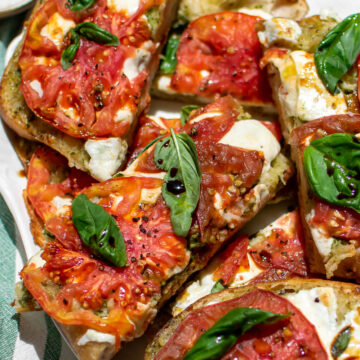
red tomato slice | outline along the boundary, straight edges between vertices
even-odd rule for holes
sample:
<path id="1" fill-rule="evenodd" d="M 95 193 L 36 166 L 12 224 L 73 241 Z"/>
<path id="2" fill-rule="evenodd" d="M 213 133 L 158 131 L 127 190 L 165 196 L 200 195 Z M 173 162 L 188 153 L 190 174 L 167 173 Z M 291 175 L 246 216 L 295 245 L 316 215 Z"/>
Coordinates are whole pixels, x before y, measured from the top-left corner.
<path id="1" fill-rule="evenodd" d="M 311 221 L 313 225 L 322 229 L 327 236 L 334 237 L 345 240 L 355 240 L 360 241 L 360 214 L 353 210 L 352 209 L 334 205 L 326 202 L 317 198 L 315 199 L 315 213 Z"/>
<path id="2" fill-rule="evenodd" d="M 267 236 L 265 240 L 258 243 L 250 247 L 249 252 L 254 260 L 260 267 L 267 268 L 274 268 L 286 270 L 302 276 L 307 276 L 307 271 L 304 252 L 303 235 L 300 217 L 298 210 L 292 212 L 281 217 L 272 230 L 270 236 Z"/>
<path id="3" fill-rule="evenodd" d="M 239 338 L 236 344 L 222 359 L 228 360 L 237 358 L 253 360 L 270 358 L 280 360 L 296 359 L 300 358 L 318 360 L 327 360 L 327 354 L 321 343 L 315 328 L 294 305 L 285 299 L 271 292 L 258 289 L 237 298 L 201 308 L 192 312 L 183 320 L 167 343 L 156 356 L 155 360 L 173 360 L 182 359 L 194 344 L 204 331 L 208 330 L 214 323 L 231 310 L 240 307 L 251 307 L 282 314 L 292 313 L 291 318 L 270 326 L 260 326 Z"/>
<path id="4" fill-rule="evenodd" d="M 233 280 L 240 267 L 245 265 L 245 267 L 248 266 L 247 252 L 248 244 L 249 240 L 247 235 L 241 235 L 228 246 L 219 256 L 221 260 L 222 264 L 217 268 L 213 275 L 213 280 L 217 280 L 222 279 L 225 285 L 229 285 Z"/>
<path id="5" fill-rule="evenodd" d="M 255 30 L 255 25 L 261 18 L 237 12 L 226 11 L 220 13 L 203 16 L 192 22 L 182 35 L 177 52 L 177 65 L 171 80 L 171 88 L 181 93 L 192 94 L 213 98 L 219 95 L 230 94 L 244 102 L 255 103 L 272 103 L 271 92 L 267 79 L 266 72 L 260 69 L 259 62 L 262 56 L 262 49 Z"/>
<path id="6" fill-rule="evenodd" d="M 127 77 L 124 70 L 126 59 L 134 57 L 137 51 L 146 51 L 145 55 L 151 57 L 156 51 L 156 44 L 150 41 L 151 31 L 144 15 L 149 7 L 163 1 L 141 0 L 138 11 L 130 17 L 123 11 L 115 12 L 108 8 L 106 0 L 100 0 L 89 10 L 79 13 L 73 12 L 65 7 L 67 0 L 47 0 L 38 11 L 29 25 L 22 51 L 19 58 L 19 65 L 22 75 L 21 89 L 27 104 L 36 115 L 70 136 L 83 138 L 112 136 L 119 137 L 130 131 L 133 118 L 137 111 L 138 103 L 148 75 L 148 71 L 146 66 L 136 75 Z M 80 46 L 69 69 L 63 70 L 60 64 L 61 53 L 69 44 L 68 36 L 62 33 L 83 22 L 91 22 L 117 36 L 122 44 L 116 47 L 103 45 L 80 38 Z M 50 24 L 58 24 L 50 30 Z"/>

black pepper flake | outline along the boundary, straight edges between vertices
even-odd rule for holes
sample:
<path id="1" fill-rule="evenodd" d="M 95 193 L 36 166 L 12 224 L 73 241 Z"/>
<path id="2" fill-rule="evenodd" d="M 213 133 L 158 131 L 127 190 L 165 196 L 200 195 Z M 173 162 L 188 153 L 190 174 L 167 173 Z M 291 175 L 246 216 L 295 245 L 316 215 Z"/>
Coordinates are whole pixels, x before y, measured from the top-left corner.
<path id="1" fill-rule="evenodd" d="M 136 260 L 136 258 L 135 257 L 131 257 L 131 262 L 135 262 Z"/>
<path id="2" fill-rule="evenodd" d="M 147 236 L 150 237 L 151 237 L 152 232 L 151 231 L 150 229 L 147 233 Z"/>
<path id="3" fill-rule="evenodd" d="M 146 252 L 146 256 L 149 257 L 151 255 L 149 251 L 147 254 Z"/>
<path id="4" fill-rule="evenodd" d="M 98 64 L 95 64 L 95 69 L 98 69 Z"/>
<path id="5" fill-rule="evenodd" d="M 140 217 L 134 217 L 136 218 L 132 218 L 133 223 L 134 222 L 138 222 L 140 219 Z"/>
<path id="6" fill-rule="evenodd" d="M 156 266 L 159 267 L 160 265 L 160 263 L 156 263 Z"/>
<path id="7" fill-rule="evenodd" d="M 317 303 L 321 302 L 319 301 L 321 300 L 317 297 L 313 300 Z"/>
<path id="8" fill-rule="evenodd" d="M 140 259 L 143 260 L 144 258 L 143 254 L 141 253 L 140 255 Z"/>
<path id="9" fill-rule="evenodd" d="M 68 300 L 64 298 L 63 301 L 63 303 L 64 305 L 68 305 Z"/>
<path id="10" fill-rule="evenodd" d="M 150 219 L 146 216 L 143 216 L 142 219 L 143 221 L 148 222 L 149 220 Z"/>
<path id="11" fill-rule="evenodd" d="M 146 229 L 142 228 L 141 227 L 140 231 L 145 234 L 146 234 Z"/>
<path id="12" fill-rule="evenodd" d="M 190 136 L 196 136 L 198 133 L 197 129 L 195 128 L 191 128 L 190 132 Z"/>
<path id="13" fill-rule="evenodd" d="M 156 228 L 154 228 L 153 231 L 154 233 L 158 233 L 160 231 Z"/>
<path id="14" fill-rule="evenodd" d="M 142 243 L 142 248 L 145 249 L 147 247 L 143 244 Z"/>
<path id="15" fill-rule="evenodd" d="M 102 265 L 100 265 L 99 268 L 100 271 L 104 271 L 104 266 Z"/>

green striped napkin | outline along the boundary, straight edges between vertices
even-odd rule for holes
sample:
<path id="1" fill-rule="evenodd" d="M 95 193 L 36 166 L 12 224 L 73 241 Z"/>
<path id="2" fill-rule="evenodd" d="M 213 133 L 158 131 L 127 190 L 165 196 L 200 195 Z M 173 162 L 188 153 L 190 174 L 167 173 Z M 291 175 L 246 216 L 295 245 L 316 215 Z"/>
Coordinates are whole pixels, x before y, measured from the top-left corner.
<path id="1" fill-rule="evenodd" d="M 44 312 L 24 313 L 19 316 L 11 305 L 14 298 L 14 283 L 18 278 L 17 274 L 21 269 L 25 260 L 25 253 L 14 220 L 7 207 L 3 199 L 0 194 L 0 360 L 7 360 L 13 359 L 20 360 L 36 360 L 40 359 L 49 360 L 76 360 L 69 347 L 64 342 L 51 319 Z M 18 32 L 23 20 L 23 15 L 19 15 L 5 20 L 0 20 L 0 74 L 2 74 L 4 63 L 4 57 L 7 46 L 11 40 Z"/>

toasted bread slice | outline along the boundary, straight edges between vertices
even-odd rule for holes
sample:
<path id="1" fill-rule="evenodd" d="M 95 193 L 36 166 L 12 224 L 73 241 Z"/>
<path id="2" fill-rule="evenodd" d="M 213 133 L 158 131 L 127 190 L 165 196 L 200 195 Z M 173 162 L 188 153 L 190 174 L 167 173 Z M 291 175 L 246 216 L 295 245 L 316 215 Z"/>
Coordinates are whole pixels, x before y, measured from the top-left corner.
<path id="1" fill-rule="evenodd" d="M 132 238 L 130 232 L 126 237 L 127 243 L 139 243 L 140 236 L 145 247 L 140 256 L 129 255 L 129 268 L 141 263 L 144 270 L 136 276 L 144 277 L 147 273 L 151 281 L 151 267 L 158 263 L 150 257 L 157 257 L 162 250 L 166 251 L 166 256 L 157 258 L 159 266 L 175 252 L 174 258 L 175 264 L 171 263 L 164 273 L 165 280 L 161 282 L 159 293 L 153 293 L 143 312 L 141 320 L 136 318 L 136 332 L 126 337 L 122 335 L 121 341 L 131 340 L 135 336 L 140 336 L 157 311 L 170 297 L 174 295 L 190 275 L 204 267 L 210 259 L 234 233 L 254 216 L 275 194 L 287 181 L 293 173 L 291 162 L 281 153 L 279 144 L 278 149 L 271 162 L 266 160 L 264 170 L 251 188 L 244 192 L 238 191 L 233 187 L 229 187 L 229 191 L 236 191 L 237 195 L 232 204 L 227 206 L 226 211 L 222 209 L 215 191 L 209 191 L 213 195 L 206 204 L 214 213 L 204 228 L 204 238 L 202 242 L 199 227 L 196 222 L 192 227 L 187 238 L 190 250 L 184 245 L 184 239 L 163 234 L 160 229 L 170 221 L 166 216 L 159 224 L 158 220 L 151 215 L 146 216 L 150 210 L 155 215 L 167 211 L 160 197 L 162 183 L 161 179 L 162 173 L 160 169 L 153 169 L 149 174 L 141 166 L 145 164 L 151 165 L 154 148 L 150 146 L 145 152 L 141 153 L 123 173 L 121 177 L 83 189 L 91 198 L 100 189 L 99 197 L 108 196 L 117 201 L 121 201 L 135 193 L 128 187 L 135 186 L 138 192 L 140 186 L 155 184 L 153 188 L 141 195 L 139 206 L 135 206 L 130 218 L 126 217 L 118 221 L 130 221 L 126 228 L 136 227 L 136 236 Z M 35 169 L 39 170 L 44 166 L 49 166 L 48 171 L 33 172 L 30 165 L 29 172 L 29 184 L 27 192 L 29 198 L 35 211 L 29 212 L 36 225 L 41 216 L 43 227 L 65 241 L 68 231 L 59 231 L 64 223 L 68 222 L 70 207 L 68 201 L 72 188 L 63 189 L 69 182 L 61 176 L 63 185 L 59 185 L 59 192 L 56 188 L 57 181 L 51 183 L 53 187 L 47 187 L 48 181 L 54 181 L 54 177 L 62 173 L 59 165 L 53 166 L 48 164 L 49 151 L 44 150 L 33 158 Z M 119 346 L 114 335 L 103 333 L 99 335 L 92 326 L 79 327 L 80 316 L 71 326 L 63 331 L 81 358 L 86 358 L 93 342 L 107 345 L 101 350 L 112 355 Z M 236 106 L 236 102 L 228 98 L 220 100 L 215 104 L 192 115 L 185 130 L 193 134 L 194 138 L 203 136 L 203 132 L 209 127 L 203 121 L 216 121 L 225 122 L 229 121 L 235 129 L 239 129 L 239 121 L 235 122 L 233 113 L 242 109 L 233 107 L 229 113 L 226 106 Z M 25 283 L 33 276 L 35 272 L 41 271 L 44 261 L 41 257 L 36 256 L 29 261 L 23 272 Z M 54 285 L 56 280 L 50 276 L 40 285 L 45 294 L 59 295 L 59 287 Z M 164 130 L 164 121 L 158 119 L 150 118 L 143 128 L 153 130 L 158 127 L 159 132 Z M 58 247 L 59 251 L 64 251 L 57 241 L 50 241 L 45 246 L 44 252 L 52 258 L 56 251 L 49 250 L 54 246 Z M 169 244 L 156 251 L 146 250 L 152 243 L 156 244 L 157 238 L 164 242 L 172 241 L 176 244 Z M 259 124 L 258 131 L 262 130 L 274 141 L 278 141 L 274 135 L 263 124 Z M 36 282 L 30 281 L 30 289 L 37 300 L 42 301 L 47 298 L 37 297 L 37 291 L 32 286 L 39 288 Z M 52 196 L 58 199 L 49 201 L 46 198 L 46 189 L 51 189 Z M 205 173 L 210 170 L 206 168 L 207 160 L 199 155 Z M 45 240 L 43 231 L 36 231 L 33 236 L 41 236 L 41 241 Z M 36 174 L 44 174 L 53 172 L 54 176 L 38 178 Z M 42 303 L 48 312 L 52 312 L 50 305 L 46 301 Z M 117 197 L 124 183 L 129 185 L 122 190 L 123 195 Z M 55 154 L 53 159 L 59 164 L 61 160 Z M 129 282 L 126 286 L 137 286 L 135 282 Z M 186 251 L 182 257 L 176 254 L 180 251 Z M 227 117 L 218 114 L 221 108 Z M 237 180 L 237 186 L 246 186 Z M 235 181 L 235 177 L 233 173 L 229 178 Z M 90 262 L 99 261 L 89 257 Z M 116 329 L 116 333 L 121 330 L 125 333 L 125 329 Z M 103 313 L 98 311 L 95 316 L 99 316 Z M 217 166 L 223 166 L 225 159 Z M 226 145 L 221 149 L 230 150 Z M 39 218 L 34 218 L 35 214 L 39 214 Z M 241 149 L 236 151 L 250 151 Z M 103 267 L 110 265 L 104 263 Z M 146 185 L 140 185 L 140 181 Z M 213 202 L 217 204 L 217 210 Z M 136 216 L 137 212 L 142 216 Z M 64 259 L 61 255 L 59 260 Z M 228 136 L 227 141 L 231 143 Z M 71 329 L 74 329 L 75 336 Z M 99 331 L 99 327 L 94 327 Z"/>
<path id="2" fill-rule="evenodd" d="M 185 32 L 187 38 L 198 37 L 198 44 L 187 43 L 182 39 L 176 56 L 181 56 L 182 61 L 172 74 L 160 69 L 154 81 L 152 92 L 156 97 L 179 100 L 185 102 L 202 104 L 211 102 L 218 96 L 228 94 L 235 96 L 247 110 L 255 114 L 263 112 L 268 113 L 274 113 L 274 107 L 270 97 L 266 96 L 268 84 L 264 75 L 259 69 L 255 69 L 253 62 L 258 62 L 259 58 L 256 57 L 258 43 L 251 31 L 252 26 L 248 17 L 236 17 L 234 13 L 231 18 L 229 10 L 257 16 L 267 19 L 272 16 L 284 16 L 294 19 L 301 19 L 306 15 L 308 8 L 306 1 L 274 1 L 270 0 L 256 1 L 224 1 L 200 0 L 193 2 L 183 0 L 180 4 L 178 15 L 177 25 L 190 23 Z M 227 47 L 229 43 L 233 44 L 234 48 L 228 47 L 229 56 L 226 52 L 222 55 L 224 60 L 217 69 L 210 59 L 209 55 L 204 49 L 206 55 L 203 60 L 201 50 L 194 53 L 197 48 L 211 48 L 215 60 L 221 55 L 221 50 L 216 48 Z M 237 53 L 242 54 L 244 45 L 246 41 L 246 47 L 251 47 L 251 59 L 239 55 L 236 61 L 232 60 L 232 56 Z M 226 30 L 227 22 L 238 23 L 238 32 L 231 33 Z M 218 26 L 216 33 L 210 34 L 206 27 Z M 204 15 L 220 13 L 225 10 L 219 19 Z M 191 60 L 186 58 L 192 55 L 196 58 L 196 65 L 192 67 Z M 243 33 L 248 31 L 247 36 L 248 41 L 240 39 Z M 222 71 L 223 67 L 231 69 L 232 74 Z M 173 34 L 176 38 L 180 36 L 179 30 L 175 30 Z M 216 34 L 224 32 L 217 40 L 215 38 Z M 250 22 L 245 27 L 241 27 L 244 22 Z M 198 70 L 202 63 L 204 71 Z M 214 43 L 211 44 L 212 39 L 215 39 Z M 199 29 L 204 29 L 202 34 Z M 170 36 L 169 45 L 172 40 Z M 181 48 L 181 55 L 178 54 Z M 230 57 L 225 61 L 226 56 Z M 185 50 L 188 45 L 189 50 Z"/>
<path id="3" fill-rule="evenodd" d="M 267 69 L 268 75 L 285 140 L 289 141 L 290 134 L 293 129 L 307 122 L 321 117 L 347 113 L 358 113 L 359 109 L 357 96 L 355 92 L 357 87 L 356 82 L 356 75 L 353 68 L 342 80 L 340 94 L 333 95 L 326 89 L 317 73 L 313 54 L 324 37 L 331 29 L 337 25 L 337 21 L 332 18 L 324 18 L 317 15 L 303 19 L 297 23 L 291 20 L 278 18 L 267 20 L 258 27 L 258 36 L 265 49 L 265 54 L 261 64 Z"/>
<path id="4" fill-rule="evenodd" d="M 329 278 L 336 277 L 351 279 L 358 279 L 360 275 L 359 258 L 359 249 L 354 238 L 355 234 L 343 237 L 346 232 L 351 232 L 353 226 L 351 222 L 345 223 L 349 220 L 351 216 L 356 218 L 356 214 L 354 210 L 338 206 L 333 207 L 328 203 L 324 199 L 324 205 L 320 205 L 327 208 L 330 205 L 330 209 L 325 212 L 326 221 L 322 224 L 318 221 L 313 222 L 317 213 L 320 202 L 310 188 L 304 168 L 303 161 L 303 152 L 313 137 L 325 136 L 335 133 L 341 133 L 358 134 L 360 131 L 360 116 L 340 115 L 336 116 L 322 118 L 303 125 L 292 132 L 290 139 L 293 160 L 296 162 L 299 187 L 298 195 L 299 199 L 304 231 L 307 258 L 311 272 L 325 275 Z M 343 215 L 344 208 L 346 216 L 343 219 Z M 345 231 L 341 235 L 341 229 Z"/>
<path id="5" fill-rule="evenodd" d="M 352 284 L 314 279 L 290 279 L 292 280 L 282 281 L 271 283 L 228 289 L 215 294 L 209 295 L 201 299 L 179 315 L 168 322 L 158 334 L 152 343 L 147 347 L 145 359 L 150 360 L 156 359 L 160 351 L 168 342 L 172 337 L 178 327 L 186 317 L 194 311 L 202 308 L 208 305 L 220 303 L 240 297 L 253 291 L 259 289 L 266 290 L 285 298 L 293 304 L 300 310 L 310 323 L 314 325 L 324 348 L 330 359 L 332 342 L 341 330 L 347 326 L 356 326 L 356 317 L 358 313 L 357 305 L 360 300 L 360 287 L 356 285 Z M 356 344 L 358 340 L 358 333 L 353 331 L 350 341 L 343 355 L 348 354 L 347 351 L 351 354 L 356 354 Z M 324 309 L 329 317 L 325 318 L 325 312 L 323 319 L 320 315 L 320 309 Z M 333 330 L 328 334 L 326 333 L 331 326 Z M 314 307 L 314 311 L 310 312 L 312 307 Z M 192 343 L 195 341 L 188 339 Z"/>
<path id="6" fill-rule="evenodd" d="M 157 7 L 156 20 L 149 18 L 149 25 L 152 29 L 151 39 L 156 45 L 156 51 L 152 56 L 148 65 L 149 76 L 141 90 L 141 95 L 138 99 L 137 109 L 129 130 L 120 138 L 111 138 L 108 144 L 102 138 L 102 152 L 109 151 L 107 158 L 96 159 L 94 154 L 89 154 L 86 148 L 87 140 L 70 136 L 34 115 L 27 105 L 20 89 L 21 72 L 17 62 L 24 42 L 24 38 L 19 45 L 5 70 L 0 86 L 0 115 L 9 127 L 22 137 L 32 140 L 36 140 L 56 150 L 67 158 L 70 166 L 74 166 L 83 171 L 90 172 L 96 179 L 105 180 L 115 173 L 124 163 L 128 147 L 132 140 L 137 118 L 146 108 L 149 102 L 148 94 L 150 85 L 158 64 L 158 56 L 161 51 L 167 32 L 176 13 L 177 1 L 165 1 L 161 6 Z M 110 171 L 95 169 L 95 162 L 103 162 L 111 161 Z M 33 19 L 37 11 L 46 1 L 38 0 L 30 17 L 29 22 Z M 25 25 L 24 31 L 28 30 Z"/>

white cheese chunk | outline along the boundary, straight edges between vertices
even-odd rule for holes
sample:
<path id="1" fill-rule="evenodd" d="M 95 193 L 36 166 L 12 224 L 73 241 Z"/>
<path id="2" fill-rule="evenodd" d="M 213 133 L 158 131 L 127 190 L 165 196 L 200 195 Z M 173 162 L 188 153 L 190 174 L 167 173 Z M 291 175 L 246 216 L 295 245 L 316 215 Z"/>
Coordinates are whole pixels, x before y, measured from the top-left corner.
<path id="1" fill-rule="evenodd" d="M 235 122 L 233 126 L 220 141 L 220 143 L 251 150 L 255 150 L 260 151 L 264 154 L 265 162 L 263 170 L 267 171 L 271 163 L 279 153 L 281 149 L 280 144 L 274 135 L 267 127 L 257 120 L 244 120 Z"/>
<path id="2" fill-rule="evenodd" d="M 145 189 L 147 188 L 142 189 L 141 194 L 141 198 L 140 202 L 143 203 L 151 204 L 155 204 L 161 194 L 161 187 L 157 187 L 159 188 L 149 189 Z"/>
<path id="3" fill-rule="evenodd" d="M 65 212 L 67 208 L 72 205 L 72 198 L 68 197 L 63 197 L 57 196 L 53 198 L 51 202 L 54 204 L 57 210 L 57 214 L 60 215 L 64 210 Z M 63 208 L 66 207 L 65 209 Z"/>
<path id="4" fill-rule="evenodd" d="M 300 290 L 298 293 L 286 295 L 286 298 L 301 311 L 304 316 L 314 325 L 326 351 L 327 351 L 330 359 L 332 359 L 330 352 L 331 345 L 339 330 L 339 326 L 337 320 L 337 302 L 336 295 L 333 288 L 329 287 L 319 287 L 308 290 Z"/>
<path id="5" fill-rule="evenodd" d="M 260 274 L 266 270 L 259 267 L 258 267 L 252 258 L 248 253 L 247 255 L 249 263 L 249 268 L 247 269 L 240 269 L 236 274 L 233 280 L 230 285 L 230 287 L 237 287 L 243 285 L 249 281 L 253 279 Z"/>
<path id="6" fill-rule="evenodd" d="M 196 117 L 191 119 L 190 122 L 191 124 L 196 123 L 202 121 L 202 120 L 207 119 L 213 117 L 221 116 L 223 114 L 220 112 L 216 112 L 210 113 L 212 112 L 206 112 L 208 113 L 204 113 Z"/>
<path id="7" fill-rule="evenodd" d="M 347 105 L 344 96 L 342 92 L 336 95 L 332 95 L 325 87 L 322 82 L 317 73 L 316 67 L 313 55 L 302 51 L 295 51 L 290 54 L 295 64 L 297 79 L 297 88 L 298 94 L 296 114 L 299 119 L 303 121 L 310 121 L 321 117 L 339 114 L 343 114 L 347 112 Z"/>
<path id="8" fill-rule="evenodd" d="M 332 237 L 326 236 L 320 228 L 316 227 L 314 227 L 311 223 L 312 218 L 314 217 L 315 213 L 314 209 L 312 209 L 312 211 L 306 216 L 306 220 L 308 224 L 312 236 L 318 251 L 321 256 L 326 259 L 330 254 L 332 245 L 335 239 Z"/>
<path id="9" fill-rule="evenodd" d="M 243 7 L 237 9 L 237 11 L 242 13 L 254 16 L 260 17 L 265 20 L 271 19 L 272 17 L 272 15 L 260 9 L 251 9 Z"/>
<path id="10" fill-rule="evenodd" d="M 110 10 L 115 12 L 119 12 L 124 11 L 129 15 L 131 15 L 135 14 L 138 9 L 140 4 L 140 0 L 107 0 L 107 4 Z"/>
<path id="11" fill-rule="evenodd" d="M 76 25 L 74 21 L 66 19 L 56 12 L 50 18 L 47 24 L 41 29 L 40 33 L 43 37 L 47 37 L 50 40 L 55 44 L 57 48 L 60 48 L 63 42 L 65 36 L 71 28 L 75 27 Z"/>
<path id="12" fill-rule="evenodd" d="M 41 99 L 43 96 L 43 92 L 44 94 L 41 83 L 37 80 L 34 80 L 30 82 L 30 86 L 39 96 Z"/>
<path id="13" fill-rule="evenodd" d="M 134 115 L 132 111 L 129 108 L 125 107 L 126 108 L 119 109 L 116 113 L 114 117 L 114 121 L 117 123 L 121 122 L 125 122 L 132 123 L 132 122 L 134 119 Z"/>
<path id="14" fill-rule="evenodd" d="M 155 80 L 156 82 L 156 87 L 161 91 L 170 94 L 176 94 L 176 90 L 175 92 L 171 87 L 171 75 L 161 75 Z"/>
<path id="15" fill-rule="evenodd" d="M 260 42 L 266 47 L 271 47 L 274 43 L 279 42 L 282 44 L 296 45 L 298 40 L 302 33 L 301 29 L 297 22 L 293 20 L 282 18 L 273 18 L 265 21 L 264 24 L 265 30 L 258 33 L 258 37 Z"/>
<path id="16" fill-rule="evenodd" d="M 112 176 L 118 169 L 122 163 L 127 151 L 127 145 L 126 141 L 120 138 L 107 138 L 109 139 L 97 140 L 87 140 L 85 144 L 85 149 L 90 157 L 88 168 L 92 176 L 101 181 L 104 181 L 111 178 Z"/>
<path id="17" fill-rule="evenodd" d="M 138 76 L 141 72 L 145 70 L 148 65 L 150 61 L 151 55 L 149 49 L 151 44 L 152 47 L 153 42 L 149 41 L 145 43 L 144 42 L 143 47 L 135 50 L 135 56 L 127 58 L 124 63 L 123 68 L 123 72 L 128 78 L 131 81 Z"/>
<path id="18" fill-rule="evenodd" d="M 88 329 L 84 335 L 79 339 L 77 345 L 82 346 L 83 346 L 90 342 L 107 343 L 112 344 L 110 345 L 115 345 L 115 341 L 116 339 L 114 335 L 106 333 L 103 333 L 92 329 Z"/>

